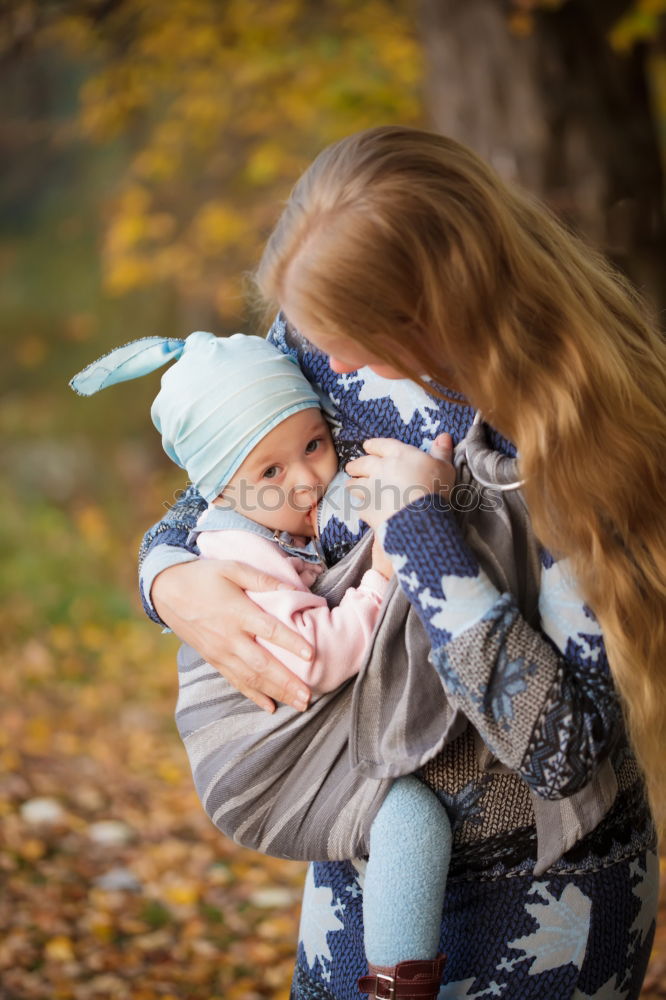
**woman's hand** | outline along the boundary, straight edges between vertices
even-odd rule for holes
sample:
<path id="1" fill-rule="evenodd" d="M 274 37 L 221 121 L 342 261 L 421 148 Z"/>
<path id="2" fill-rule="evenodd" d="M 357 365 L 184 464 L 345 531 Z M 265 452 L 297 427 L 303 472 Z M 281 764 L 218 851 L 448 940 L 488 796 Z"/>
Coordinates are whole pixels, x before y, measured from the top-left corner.
<path id="1" fill-rule="evenodd" d="M 274 699 L 303 711 L 309 702 L 310 690 L 292 672 L 255 641 L 255 636 L 265 639 L 307 660 L 313 657 L 313 649 L 302 637 L 262 610 L 243 592 L 247 589 L 257 591 L 285 589 L 285 585 L 268 575 L 239 562 L 210 559 L 200 559 L 170 567 L 158 574 L 152 586 L 151 599 L 161 619 L 185 642 L 192 646 L 238 690 L 266 711 L 274 712 Z"/>
<path id="2" fill-rule="evenodd" d="M 394 513 L 424 496 L 432 494 L 446 495 L 455 481 L 455 471 L 452 464 L 452 440 L 449 434 L 441 434 L 434 440 L 430 455 L 415 447 L 393 439 L 379 438 L 367 440 L 364 444 L 366 454 L 347 463 L 346 471 L 355 479 L 346 485 L 354 498 L 353 507 L 359 517 L 376 531 Z"/>

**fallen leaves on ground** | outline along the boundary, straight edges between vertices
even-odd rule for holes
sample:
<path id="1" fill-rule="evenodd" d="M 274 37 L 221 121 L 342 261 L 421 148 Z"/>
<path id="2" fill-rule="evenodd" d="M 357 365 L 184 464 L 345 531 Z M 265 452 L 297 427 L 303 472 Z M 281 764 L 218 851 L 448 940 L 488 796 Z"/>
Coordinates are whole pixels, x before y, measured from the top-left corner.
<path id="1" fill-rule="evenodd" d="M 144 624 L 124 622 L 108 635 L 92 628 L 79 635 L 60 627 L 7 651 L 0 679 L 0 992 L 2 1000 L 237 1000 L 288 1000 L 304 866 L 263 857 L 237 847 L 212 827 L 194 794 L 187 761 L 172 721 L 176 690 L 173 642 Z"/>

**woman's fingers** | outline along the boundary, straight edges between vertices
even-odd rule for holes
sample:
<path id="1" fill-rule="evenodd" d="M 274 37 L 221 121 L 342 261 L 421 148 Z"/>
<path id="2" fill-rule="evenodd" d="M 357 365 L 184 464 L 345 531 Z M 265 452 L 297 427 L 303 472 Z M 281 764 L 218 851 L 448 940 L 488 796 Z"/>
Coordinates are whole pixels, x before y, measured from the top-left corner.
<path id="1" fill-rule="evenodd" d="M 348 462 L 344 468 L 347 473 L 355 478 L 373 478 L 377 476 L 381 469 L 381 459 L 377 456 L 365 455 L 367 456 L 361 456 Z"/>
<path id="2" fill-rule="evenodd" d="M 205 628 L 212 635 L 220 634 L 220 641 L 231 647 L 241 631 L 265 639 L 306 660 L 311 660 L 315 652 L 307 641 L 277 619 L 263 611 L 245 594 L 245 590 L 262 591 L 280 589 L 294 589 L 271 576 L 242 563 L 229 560 L 201 559 L 171 567 L 160 574 L 153 583 L 152 598 L 159 616 L 183 638 L 183 633 L 173 626 L 170 620 L 176 615 L 195 626 L 198 622 L 203 634 Z M 164 595 L 161 605 L 157 603 L 157 588 L 171 585 Z M 199 648 L 188 639 L 193 648 Z"/>
<path id="3" fill-rule="evenodd" d="M 268 641 L 290 652 L 304 660 L 309 661 L 313 658 L 314 652 L 311 646 L 297 633 L 293 631 L 273 616 L 262 611 L 248 598 L 248 606 L 244 606 L 244 611 L 239 621 L 239 625 L 246 634 Z"/>
<path id="4" fill-rule="evenodd" d="M 305 660 L 313 658 L 313 648 L 297 633 L 259 608 L 244 592 L 245 585 L 257 590 L 271 582 L 274 589 L 280 583 L 271 577 L 236 562 L 200 559 L 170 567 L 156 577 L 151 592 L 153 603 L 162 620 L 184 641 L 190 645 L 234 686 L 263 708 L 273 710 L 272 698 L 301 710 L 307 707 L 311 693 L 307 686 L 274 656 L 255 641 L 255 636 L 265 639 Z"/>
<path id="5" fill-rule="evenodd" d="M 378 476 L 379 472 L 386 469 L 385 460 L 412 461 L 416 458 L 422 458 L 424 452 L 414 446 L 389 438 L 376 438 L 366 440 L 363 445 L 365 454 L 348 462 L 345 467 L 346 471 L 353 476 L 366 478 Z"/>
<path id="6" fill-rule="evenodd" d="M 453 440 L 451 435 L 447 433 L 442 433 L 435 438 L 429 450 L 429 454 L 438 460 L 451 462 L 453 457 Z"/>
<path id="7" fill-rule="evenodd" d="M 299 710 L 304 710 L 309 703 L 311 693 L 307 685 L 266 649 L 255 641 L 256 636 L 290 651 L 303 660 L 312 660 L 313 650 L 305 640 L 282 623 L 260 609 L 243 594 L 239 598 L 233 628 L 221 629 L 210 637 L 209 646 L 211 653 L 206 657 L 232 684 L 258 704 L 270 711 L 274 708 L 271 699 L 290 705 Z"/>
<path id="8" fill-rule="evenodd" d="M 228 656 L 226 662 L 223 666 L 215 662 L 208 661 L 228 682 L 242 694 L 253 702 L 261 709 L 270 713 L 274 712 L 276 708 L 275 701 L 270 697 L 258 690 L 247 686 L 244 682 L 243 677 L 246 666 L 241 660 Z"/>
<path id="9" fill-rule="evenodd" d="M 233 656 L 227 652 L 224 663 L 208 660 L 231 684 L 261 708 L 270 712 L 274 711 L 276 702 L 290 705 L 300 711 L 305 710 L 309 702 L 310 693 L 299 679 L 269 653 L 246 636 L 244 640 L 237 642 Z"/>
<path id="10" fill-rule="evenodd" d="M 247 564 L 229 560 L 215 560 L 220 570 L 226 578 L 245 590 L 252 590 L 261 592 L 275 590 L 294 590 L 295 588 L 284 582 Z"/>
<path id="11" fill-rule="evenodd" d="M 406 450 L 410 450 L 415 447 L 391 438 L 375 438 L 364 441 L 363 448 L 367 455 L 372 455 L 384 458 L 391 458 L 400 457 Z"/>

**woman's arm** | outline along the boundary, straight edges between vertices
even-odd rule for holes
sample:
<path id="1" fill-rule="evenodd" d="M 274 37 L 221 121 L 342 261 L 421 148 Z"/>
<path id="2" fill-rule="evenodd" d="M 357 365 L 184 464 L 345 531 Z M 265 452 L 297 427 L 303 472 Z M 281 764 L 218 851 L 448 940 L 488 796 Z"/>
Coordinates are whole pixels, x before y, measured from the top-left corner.
<path id="1" fill-rule="evenodd" d="M 193 486 L 189 486 L 181 495 L 175 504 L 158 523 L 154 524 L 145 534 L 139 550 L 139 587 L 142 603 L 147 615 L 158 624 L 166 624 L 155 609 L 152 599 L 152 590 L 154 581 L 163 570 L 178 564 L 196 560 L 198 556 L 197 546 L 188 544 L 188 536 L 199 516 L 206 508 L 206 503 L 198 492 Z"/>
<path id="2" fill-rule="evenodd" d="M 165 624 L 217 669 L 232 685 L 266 711 L 274 712 L 276 700 L 303 711 L 309 702 L 310 692 L 298 678 L 254 639 L 258 637 L 307 660 L 312 657 L 313 650 L 303 638 L 260 608 L 246 596 L 245 590 L 270 591 L 281 585 L 269 575 L 238 562 L 199 559 L 196 547 L 187 544 L 188 535 L 206 503 L 191 486 L 161 521 L 146 533 L 140 552 L 140 583 L 142 600 L 149 616 L 158 623 Z"/>
<path id="3" fill-rule="evenodd" d="M 152 593 L 153 601 L 160 616 L 181 639 L 192 647 L 239 691 L 269 713 L 275 710 L 274 700 L 303 711 L 309 703 L 310 690 L 289 670 L 254 639 L 259 638 L 281 647 L 306 660 L 314 654 L 304 638 L 270 615 L 263 612 L 246 594 L 246 590 L 261 591 L 274 590 L 282 585 L 268 574 L 238 562 L 198 559 L 187 564 L 174 566 L 162 572 L 155 581 Z"/>
<path id="4" fill-rule="evenodd" d="M 544 555 L 540 605 L 543 633 L 532 629 L 522 616 L 511 593 L 498 593 L 464 540 L 454 514 L 443 509 L 433 496 L 395 512 L 385 523 L 381 542 L 392 559 L 401 585 L 424 623 L 432 642 L 432 659 L 451 699 L 473 723 L 492 752 L 508 766 L 519 772 L 538 794 L 547 798 L 566 797 L 584 786 L 621 733 L 622 721 L 598 624 L 583 603 L 565 566 Z"/>
<path id="5" fill-rule="evenodd" d="M 316 651 L 313 660 L 306 661 L 266 640 L 258 639 L 273 655 L 319 695 L 336 689 L 346 680 L 358 673 L 380 613 L 383 595 L 388 587 L 388 580 L 373 568 L 365 573 L 357 587 L 348 588 L 338 606 L 329 608 L 326 598 L 312 592 L 302 582 L 293 559 L 287 558 L 272 541 L 242 531 L 204 531 L 197 539 L 203 556 L 215 558 L 222 556 L 257 567 L 286 585 L 285 589 L 247 592 L 254 603 L 285 625 L 295 630 Z"/>

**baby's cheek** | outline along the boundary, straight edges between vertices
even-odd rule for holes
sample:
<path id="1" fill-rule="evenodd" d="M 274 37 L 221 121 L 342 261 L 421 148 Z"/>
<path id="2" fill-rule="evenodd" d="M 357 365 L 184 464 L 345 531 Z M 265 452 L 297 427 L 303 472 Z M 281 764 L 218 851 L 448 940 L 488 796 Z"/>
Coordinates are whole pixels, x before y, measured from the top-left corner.
<path id="1" fill-rule="evenodd" d="M 323 570 L 322 566 L 308 565 L 301 574 L 301 581 L 305 587 L 310 588 L 314 583 Z"/>
<path id="2" fill-rule="evenodd" d="M 323 479 L 328 485 L 337 473 L 338 469 L 338 457 L 335 449 L 331 446 L 330 452 Z"/>

